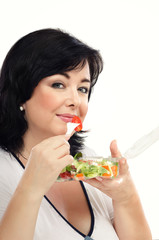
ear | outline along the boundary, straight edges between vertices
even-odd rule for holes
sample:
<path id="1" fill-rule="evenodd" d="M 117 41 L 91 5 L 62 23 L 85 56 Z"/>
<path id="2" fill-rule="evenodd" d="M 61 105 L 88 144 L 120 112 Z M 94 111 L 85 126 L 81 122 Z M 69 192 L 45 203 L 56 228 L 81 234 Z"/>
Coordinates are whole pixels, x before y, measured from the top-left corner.
<path id="1" fill-rule="evenodd" d="M 24 104 L 26 103 L 22 104 L 23 109 L 25 110 L 26 108 L 26 104 Z"/>

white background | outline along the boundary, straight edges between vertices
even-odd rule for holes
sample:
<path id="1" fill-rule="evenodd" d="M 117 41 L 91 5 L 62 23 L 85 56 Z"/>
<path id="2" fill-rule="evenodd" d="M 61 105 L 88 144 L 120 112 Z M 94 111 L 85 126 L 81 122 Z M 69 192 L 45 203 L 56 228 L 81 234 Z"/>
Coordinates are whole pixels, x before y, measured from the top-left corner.
<path id="1" fill-rule="evenodd" d="M 110 155 L 109 146 L 111 140 L 116 139 L 122 153 L 136 141 L 140 137 L 159 125 L 159 34 L 159 0 L 114 0 L 104 1 L 82 0 L 78 1 L 72 0 L 29 0 L 25 1 L 19 0 L 6 0 L 0 2 L 0 64 L 1 64 L 9 48 L 22 36 L 34 30 L 51 27 L 54 28 L 60 28 L 66 30 L 93 47 L 99 49 L 103 57 L 105 65 L 104 70 L 100 77 L 90 101 L 88 115 L 85 121 L 84 127 L 91 130 L 86 141 L 87 145 L 91 147 L 100 155 L 106 156 Z M 156 143 L 139 156 L 129 161 L 130 169 L 141 199 L 145 213 L 151 228 L 154 239 L 159 239 L 159 230 L 158 226 L 159 206 L 159 142 Z"/>

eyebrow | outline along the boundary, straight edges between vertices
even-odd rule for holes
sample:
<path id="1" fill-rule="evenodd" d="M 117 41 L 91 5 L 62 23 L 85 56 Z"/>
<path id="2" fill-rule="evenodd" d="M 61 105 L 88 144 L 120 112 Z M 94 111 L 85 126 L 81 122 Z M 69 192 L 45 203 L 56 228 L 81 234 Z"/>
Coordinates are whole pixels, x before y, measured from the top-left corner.
<path id="1" fill-rule="evenodd" d="M 70 77 L 67 73 L 63 72 L 61 72 L 60 75 L 62 75 L 66 77 L 68 79 L 70 79 Z M 91 83 L 91 81 L 89 79 L 85 78 L 80 81 L 82 82 L 86 82 Z"/>

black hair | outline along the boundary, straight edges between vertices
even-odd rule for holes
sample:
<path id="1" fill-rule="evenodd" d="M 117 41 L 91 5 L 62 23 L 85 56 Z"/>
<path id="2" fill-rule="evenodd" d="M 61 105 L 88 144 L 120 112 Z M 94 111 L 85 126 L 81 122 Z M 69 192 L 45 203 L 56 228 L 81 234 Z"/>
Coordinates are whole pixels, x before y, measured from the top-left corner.
<path id="1" fill-rule="evenodd" d="M 83 67 L 87 60 L 89 65 L 91 81 L 91 87 L 88 98 L 90 98 L 92 89 L 96 82 L 100 73 L 103 68 L 103 62 L 99 51 L 95 50 L 73 36 L 59 29 L 43 29 L 36 31 L 30 33 L 18 40 L 12 47 L 8 53 L 3 63 L 0 74 L 0 146 L 4 149 L 16 153 L 23 147 L 23 137 L 28 127 L 27 123 L 24 117 L 24 113 L 20 111 L 19 106 L 31 98 L 34 89 L 42 79 L 48 76 L 75 69 L 82 63 Z M 73 156 L 83 145 L 83 137 L 79 134 L 76 133 L 70 138 L 71 152 Z"/>

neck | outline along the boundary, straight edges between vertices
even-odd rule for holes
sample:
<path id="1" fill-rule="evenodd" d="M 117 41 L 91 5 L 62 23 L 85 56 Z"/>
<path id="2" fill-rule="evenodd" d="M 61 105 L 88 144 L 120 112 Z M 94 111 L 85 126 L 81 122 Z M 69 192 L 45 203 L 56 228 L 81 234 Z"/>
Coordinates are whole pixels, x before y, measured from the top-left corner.
<path id="1" fill-rule="evenodd" d="M 32 131 L 28 129 L 26 133 L 25 133 L 23 137 L 24 145 L 24 149 L 27 149 L 27 153 L 28 152 L 30 153 L 32 148 L 44 140 L 52 136 L 48 135 L 50 136 L 46 136 L 46 134 L 40 134 L 39 136 L 39 133 Z"/>
<path id="2" fill-rule="evenodd" d="M 20 152 L 21 157 L 26 161 L 29 157 L 31 151 L 34 146 L 35 146 L 44 140 L 52 136 L 46 136 L 46 134 L 39 135 L 39 133 L 37 132 L 32 131 L 28 129 L 24 135 L 23 138 L 24 146 L 22 150 Z"/>
<path id="3" fill-rule="evenodd" d="M 32 135 L 31 132 L 28 131 L 24 134 L 23 139 L 24 145 L 23 147 L 17 154 L 18 157 L 23 164 L 25 167 L 27 162 L 27 161 L 29 158 L 32 148 L 39 143 L 40 143 L 40 140 L 39 140 Z"/>

